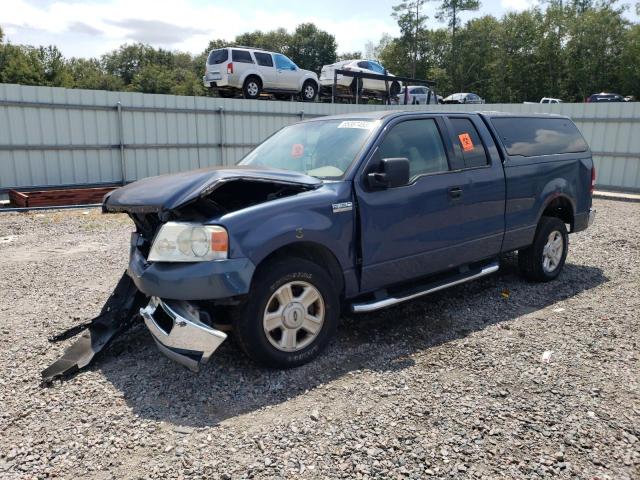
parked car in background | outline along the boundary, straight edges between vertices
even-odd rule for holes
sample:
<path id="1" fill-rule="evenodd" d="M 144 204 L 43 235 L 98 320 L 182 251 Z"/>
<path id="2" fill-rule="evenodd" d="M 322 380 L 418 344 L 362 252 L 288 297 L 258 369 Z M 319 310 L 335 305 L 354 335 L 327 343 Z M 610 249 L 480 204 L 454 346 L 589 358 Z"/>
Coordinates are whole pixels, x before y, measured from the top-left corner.
<path id="1" fill-rule="evenodd" d="M 411 104 L 409 105 L 418 104 L 438 104 L 438 99 L 434 92 L 429 88 L 425 86 L 410 86 L 406 87 L 407 93 L 405 99 L 405 87 L 403 86 L 398 94 L 398 104 Z"/>
<path id="2" fill-rule="evenodd" d="M 334 80 L 334 72 L 339 69 L 350 71 L 392 76 L 395 76 L 390 73 L 379 63 L 372 60 L 355 59 L 351 60 L 347 60 L 323 66 L 321 71 L 319 80 L 321 87 L 332 88 Z M 386 91 L 388 85 L 390 95 L 394 96 L 399 94 L 401 88 L 400 83 L 396 81 L 385 82 L 384 80 L 365 79 L 356 79 L 356 78 L 339 74 L 337 77 L 337 87 L 341 89 L 349 89 L 352 93 L 356 93 L 356 84 L 358 87 L 358 91 L 366 91 L 382 93 Z"/>
<path id="3" fill-rule="evenodd" d="M 262 92 L 271 93 L 278 95 L 297 94 L 304 101 L 313 101 L 316 97 L 319 89 L 317 73 L 299 68 L 292 60 L 282 54 L 255 48 L 226 47 L 210 51 L 206 63 L 206 70 L 203 80 L 204 87 L 217 89 L 221 97 L 231 97 L 241 91 L 244 97 L 250 99 L 258 98 Z"/>
<path id="4" fill-rule="evenodd" d="M 608 93 L 602 92 L 597 94 L 593 94 L 586 99 L 586 103 L 609 102 L 621 102 L 626 101 L 622 95 L 614 93 Z"/>
<path id="5" fill-rule="evenodd" d="M 443 104 L 484 104 L 486 101 L 474 93 L 455 93 L 450 95 L 443 100 Z"/>
<path id="6" fill-rule="evenodd" d="M 548 97 L 544 97 L 538 102 L 530 102 L 526 101 L 522 103 L 527 104 L 556 104 L 563 103 L 563 101 L 559 99 L 555 98 Z"/>

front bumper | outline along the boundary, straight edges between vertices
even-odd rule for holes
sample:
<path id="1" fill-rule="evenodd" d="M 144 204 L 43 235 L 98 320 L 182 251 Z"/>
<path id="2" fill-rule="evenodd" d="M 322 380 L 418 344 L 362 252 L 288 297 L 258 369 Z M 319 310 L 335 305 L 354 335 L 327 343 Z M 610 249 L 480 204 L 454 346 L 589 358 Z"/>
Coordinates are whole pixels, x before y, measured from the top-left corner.
<path id="1" fill-rule="evenodd" d="M 224 332 L 212 328 L 200 320 L 200 312 L 191 303 L 165 301 L 156 297 L 152 297 L 148 305 L 140 310 L 140 314 L 161 352 L 171 359 L 185 366 L 196 373 L 201 365 L 206 364 L 216 349 L 223 343 L 227 336 Z"/>
<path id="2" fill-rule="evenodd" d="M 131 244 L 129 266 L 127 271 L 138 289 L 148 296 L 177 300 L 213 300 L 248 294 L 255 267 L 249 259 L 243 258 L 187 263 L 154 262 L 148 263 L 137 247 L 137 234 L 133 234 Z"/>

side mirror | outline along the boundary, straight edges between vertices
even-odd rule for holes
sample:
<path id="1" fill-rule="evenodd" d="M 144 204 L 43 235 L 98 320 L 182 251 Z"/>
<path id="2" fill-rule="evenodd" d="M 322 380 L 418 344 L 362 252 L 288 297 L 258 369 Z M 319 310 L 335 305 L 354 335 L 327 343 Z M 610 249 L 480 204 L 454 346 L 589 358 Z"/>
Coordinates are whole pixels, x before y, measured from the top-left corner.
<path id="1" fill-rule="evenodd" d="M 290 70 L 294 71 L 297 70 L 296 66 L 293 66 L 293 64 L 290 68 Z"/>
<path id="2" fill-rule="evenodd" d="M 391 188 L 408 185 L 410 176 L 410 168 L 409 159 L 402 157 L 396 158 L 386 158 L 381 160 L 379 167 L 379 172 L 375 172 L 367 174 L 368 183 L 371 188 Z"/>

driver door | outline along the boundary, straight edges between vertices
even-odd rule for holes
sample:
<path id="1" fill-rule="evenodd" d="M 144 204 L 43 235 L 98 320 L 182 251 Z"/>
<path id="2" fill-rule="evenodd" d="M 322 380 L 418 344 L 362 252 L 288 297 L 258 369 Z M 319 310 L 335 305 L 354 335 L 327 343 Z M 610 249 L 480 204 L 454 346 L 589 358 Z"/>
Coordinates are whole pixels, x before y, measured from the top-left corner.
<path id="1" fill-rule="evenodd" d="M 389 126 L 387 132 L 369 158 L 363 176 L 355 182 L 361 226 L 362 258 L 361 291 L 365 292 L 451 268 L 460 264 L 462 245 L 465 241 L 465 229 L 461 228 L 465 220 L 462 193 L 470 179 L 463 171 L 450 169 L 455 157 L 452 144 L 443 140 L 448 137 L 447 125 L 440 116 L 399 121 Z M 410 163 L 410 184 L 394 188 L 379 189 L 368 187 L 367 174 L 376 171 L 382 158 L 407 157 Z"/>

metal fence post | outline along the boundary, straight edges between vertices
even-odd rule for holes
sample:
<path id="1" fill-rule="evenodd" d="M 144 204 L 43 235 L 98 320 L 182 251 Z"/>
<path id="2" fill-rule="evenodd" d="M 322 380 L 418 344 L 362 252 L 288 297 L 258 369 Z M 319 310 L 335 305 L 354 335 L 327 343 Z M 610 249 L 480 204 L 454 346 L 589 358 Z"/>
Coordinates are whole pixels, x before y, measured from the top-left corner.
<path id="1" fill-rule="evenodd" d="M 225 142 L 224 114 L 224 109 L 221 105 L 218 109 L 219 115 L 220 128 L 219 131 L 220 139 L 219 143 L 220 147 L 220 151 L 221 165 L 225 166 L 225 152 L 224 148 Z"/>
<path id="2" fill-rule="evenodd" d="M 121 181 L 122 185 L 126 185 L 126 171 L 125 148 L 124 144 L 123 121 L 123 111 L 121 102 L 119 101 L 117 104 L 118 126 L 119 144 L 121 165 L 122 179 Z"/>

